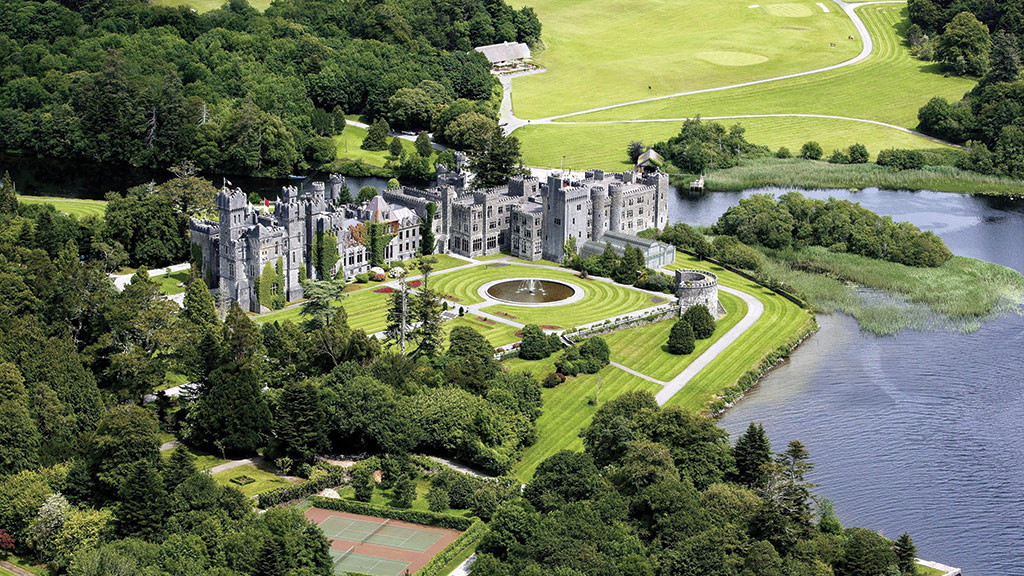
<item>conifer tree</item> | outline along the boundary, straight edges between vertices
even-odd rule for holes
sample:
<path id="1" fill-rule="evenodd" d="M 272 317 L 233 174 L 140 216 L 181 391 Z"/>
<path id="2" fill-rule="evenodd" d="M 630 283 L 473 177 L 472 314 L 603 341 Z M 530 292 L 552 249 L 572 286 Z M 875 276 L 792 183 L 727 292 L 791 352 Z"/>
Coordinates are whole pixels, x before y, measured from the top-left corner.
<path id="1" fill-rule="evenodd" d="M 119 493 L 119 501 L 116 514 L 116 522 L 119 534 L 125 537 L 132 536 L 151 539 L 162 532 L 164 519 L 169 510 L 169 500 L 160 471 L 150 460 L 140 460 L 131 469 L 130 473 L 124 480 Z"/>
<path id="2" fill-rule="evenodd" d="M 897 566 L 903 576 L 913 576 L 917 573 L 916 562 L 917 549 L 912 539 L 908 533 L 904 532 L 896 541 L 894 548 L 896 556 Z"/>
<path id="3" fill-rule="evenodd" d="M 177 446 L 172 452 L 170 457 L 164 467 L 163 477 L 165 486 L 168 493 L 172 493 L 178 486 L 194 474 L 198 472 L 195 462 L 195 457 L 187 449 L 182 446 Z"/>
<path id="4" fill-rule="evenodd" d="M 421 131 L 417 136 L 415 143 L 415 147 L 418 154 L 424 158 L 429 158 L 433 152 L 430 136 L 426 131 Z"/>
<path id="5" fill-rule="evenodd" d="M 389 153 L 392 157 L 396 159 L 400 157 L 403 151 L 403 146 L 401 141 L 399 137 L 395 135 L 391 140 L 388 146 Z"/>
<path id="6" fill-rule="evenodd" d="M 181 316 L 194 327 L 203 331 L 211 331 L 219 325 L 219 321 L 217 317 L 214 299 L 204 280 L 197 276 L 193 276 L 187 283 L 183 309 Z"/>
<path id="7" fill-rule="evenodd" d="M 396 483 L 394 489 L 394 497 L 393 504 L 398 508 L 406 509 L 411 507 L 415 499 L 416 493 L 415 483 L 410 479 L 408 475 L 403 475 Z"/>
<path id="8" fill-rule="evenodd" d="M 695 340 L 691 324 L 684 319 L 679 319 L 673 325 L 670 331 L 668 342 L 668 351 L 673 354 L 680 355 L 690 354 L 695 350 Z"/>
<path id="9" fill-rule="evenodd" d="M 298 464 L 311 462 L 319 451 L 324 448 L 325 434 L 324 424 L 326 420 L 320 393 L 311 380 L 288 382 L 281 394 L 275 416 L 275 429 L 277 437 L 282 444 L 286 454 Z"/>
<path id="10" fill-rule="evenodd" d="M 428 255 L 433 254 L 436 247 L 436 240 L 433 231 L 433 223 L 437 209 L 437 204 L 429 201 L 426 205 L 426 216 L 421 224 L 421 254 Z"/>
<path id="11" fill-rule="evenodd" d="M 716 326 L 715 321 L 708 309 L 706 305 L 700 304 L 688 308 L 682 316 L 682 319 L 690 323 L 694 333 L 694 337 L 699 340 L 710 338 L 714 333 Z"/>
<path id="12" fill-rule="evenodd" d="M 771 445 L 762 424 L 751 422 L 745 432 L 739 437 L 733 449 L 733 456 L 736 468 L 736 478 L 738 482 L 750 487 L 756 487 L 763 484 L 764 476 L 763 466 L 771 460 Z"/>
<path id="13" fill-rule="evenodd" d="M 388 123 L 382 118 L 378 118 L 369 127 L 368 132 L 361 145 L 361 148 L 372 151 L 382 151 L 387 149 L 388 145 L 387 137 L 390 131 Z"/>
<path id="14" fill-rule="evenodd" d="M 255 568 L 253 572 L 255 576 L 284 576 L 287 572 L 287 566 L 285 560 L 286 549 L 283 543 L 279 537 L 271 535 L 264 540 L 260 548 Z"/>
<path id="15" fill-rule="evenodd" d="M 12 474 L 32 467 L 37 464 L 41 439 L 39 432 L 31 416 L 28 405 L 28 397 L 21 374 L 16 366 L 10 363 L 0 363 L 0 424 L 0 469 L 6 474 Z"/>
<path id="16" fill-rule="evenodd" d="M 5 171 L 2 181 L 0 181 L 0 214 L 17 214 L 18 204 L 16 194 L 16 187 L 9 173 Z"/>

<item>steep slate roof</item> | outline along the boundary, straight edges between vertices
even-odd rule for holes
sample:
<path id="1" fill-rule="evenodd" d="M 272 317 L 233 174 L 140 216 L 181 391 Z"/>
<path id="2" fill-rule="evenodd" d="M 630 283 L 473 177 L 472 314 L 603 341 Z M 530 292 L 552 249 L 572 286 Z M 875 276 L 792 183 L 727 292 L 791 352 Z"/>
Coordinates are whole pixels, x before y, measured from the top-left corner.
<path id="1" fill-rule="evenodd" d="M 518 43 L 504 42 L 504 43 L 478 47 L 475 50 L 484 54 L 487 59 L 493 64 L 498 64 L 527 58 L 531 55 L 529 47 L 524 43 Z"/>
<path id="2" fill-rule="evenodd" d="M 380 195 L 375 196 L 368 202 L 367 209 L 370 213 L 370 222 L 387 222 L 394 219 L 391 213 L 392 211 L 390 206 Z"/>

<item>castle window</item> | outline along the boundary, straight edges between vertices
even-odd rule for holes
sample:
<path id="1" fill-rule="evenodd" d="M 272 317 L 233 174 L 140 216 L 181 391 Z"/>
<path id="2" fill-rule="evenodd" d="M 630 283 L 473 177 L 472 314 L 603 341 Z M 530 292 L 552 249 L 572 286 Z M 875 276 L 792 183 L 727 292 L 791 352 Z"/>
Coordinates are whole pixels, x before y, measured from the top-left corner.
<path id="1" fill-rule="evenodd" d="M 554 218 L 554 224 L 557 225 L 561 225 L 561 221 L 560 218 Z"/>

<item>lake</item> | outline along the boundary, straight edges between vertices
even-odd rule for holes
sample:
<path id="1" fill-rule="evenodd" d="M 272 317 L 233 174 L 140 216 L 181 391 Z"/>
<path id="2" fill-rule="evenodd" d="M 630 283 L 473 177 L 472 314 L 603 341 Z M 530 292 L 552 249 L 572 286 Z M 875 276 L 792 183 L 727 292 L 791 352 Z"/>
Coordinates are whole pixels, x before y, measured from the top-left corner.
<path id="1" fill-rule="evenodd" d="M 887 338 L 860 333 L 856 321 L 845 315 L 819 316 L 820 331 L 802 345 L 787 363 L 770 373 L 758 387 L 722 417 L 720 423 L 735 439 L 751 421 L 763 422 L 776 450 L 783 450 L 788 441 L 798 439 L 806 445 L 817 468 L 811 476 L 819 495 L 832 500 L 844 525 L 870 527 L 893 539 L 907 529 L 914 538 L 921 557 L 963 568 L 965 575 L 1024 575 L 1024 382 L 1024 316 L 1002 316 L 971 335 L 909 331 Z M 869 209 L 938 233 L 956 254 L 999 263 L 1024 272 L 1024 201 L 924 192 L 867 191 L 807 191 L 804 195 L 822 198 L 832 196 L 859 202 Z M 711 225 L 725 209 L 758 190 L 739 193 L 713 193 L 698 199 L 677 195 L 671 207 L 672 221 Z"/>

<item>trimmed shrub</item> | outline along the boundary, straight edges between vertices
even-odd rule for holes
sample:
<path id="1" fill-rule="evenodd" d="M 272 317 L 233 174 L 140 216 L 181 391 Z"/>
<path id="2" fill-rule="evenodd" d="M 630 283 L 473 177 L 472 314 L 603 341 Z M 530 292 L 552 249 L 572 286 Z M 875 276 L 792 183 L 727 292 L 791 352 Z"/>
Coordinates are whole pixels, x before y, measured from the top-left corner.
<path id="1" fill-rule="evenodd" d="M 850 160 L 849 156 L 841 150 L 834 150 L 827 160 L 830 164 L 849 164 Z"/>
<path id="2" fill-rule="evenodd" d="M 442 576 L 447 573 L 445 569 L 447 565 L 481 540 L 486 532 L 487 527 L 482 521 L 476 520 L 460 536 L 416 573 L 417 576 Z"/>
<path id="3" fill-rule="evenodd" d="M 386 506 L 379 506 L 347 499 L 336 499 L 314 496 L 309 499 L 313 506 L 325 509 L 379 517 L 426 525 L 459 530 L 466 530 L 473 524 L 473 520 L 465 517 L 434 513 L 425 511 L 403 510 Z"/>
<path id="4" fill-rule="evenodd" d="M 546 376 L 542 382 L 543 387 L 548 388 L 553 388 L 558 386 L 564 382 L 564 377 L 560 374 L 555 372 L 551 372 Z"/>
<path id="5" fill-rule="evenodd" d="M 429 510 L 433 512 L 442 512 L 450 508 L 450 498 L 447 490 L 439 485 L 432 485 L 428 492 L 427 497 Z"/>
<path id="6" fill-rule="evenodd" d="M 270 508 L 284 502 L 301 499 L 316 493 L 324 489 L 338 486 L 344 483 L 346 478 L 346 471 L 339 470 L 330 472 L 326 476 L 316 479 L 311 479 L 301 484 L 280 488 L 259 494 L 256 498 L 258 507 L 262 509 Z"/>
<path id="7" fill-rule="evenodd" d="M 395 484 L 393 502 L 396 507 L 404 509 L 411 508 L 416 496 L 416 486 L 412 479 L 407 475 L 400 478 Z"/>
<path id="8" fill-rule="evenodd" d="M 800 157 L 804 159 L 813 160 L 818 160 L 823 156 L 823 151 L 820 145 L 814 141 L 807 141 L 801 148 Z"/>
<path id="9" fill-rule="evenodd" d="M 693 352 L 695 348 L 695 340 L 693 330 L 690 324 L 687 320 L 681 318 L 672 325 L 668 341 L 668 350 L 671 354 L 682 355 L 689 354 Z"/>
<path id="10" fill-rule="evenodd" d="M 847 153 L 851 164 L 863 164 L 868 162 L 870 157 L 867 148 L 863 144 L 857 143 L 850 146 Z"/>
<path id="11" fill-rule="evenodd" d="M 777 159 L 788 159 L 792 157 L 792 153 L 790 151 L 787 147 L 783 146 L 778 149 L 775 155 Z"/>
<path id="12" fill-rule="evenodd" d="M 706 339 L 712 336 L 716 327 L 716 323 L 707 306 L 701 304 L 689 307 L 682 316 L 682 319 L 690 324 L 695 339 L 701 340 Z"/>

